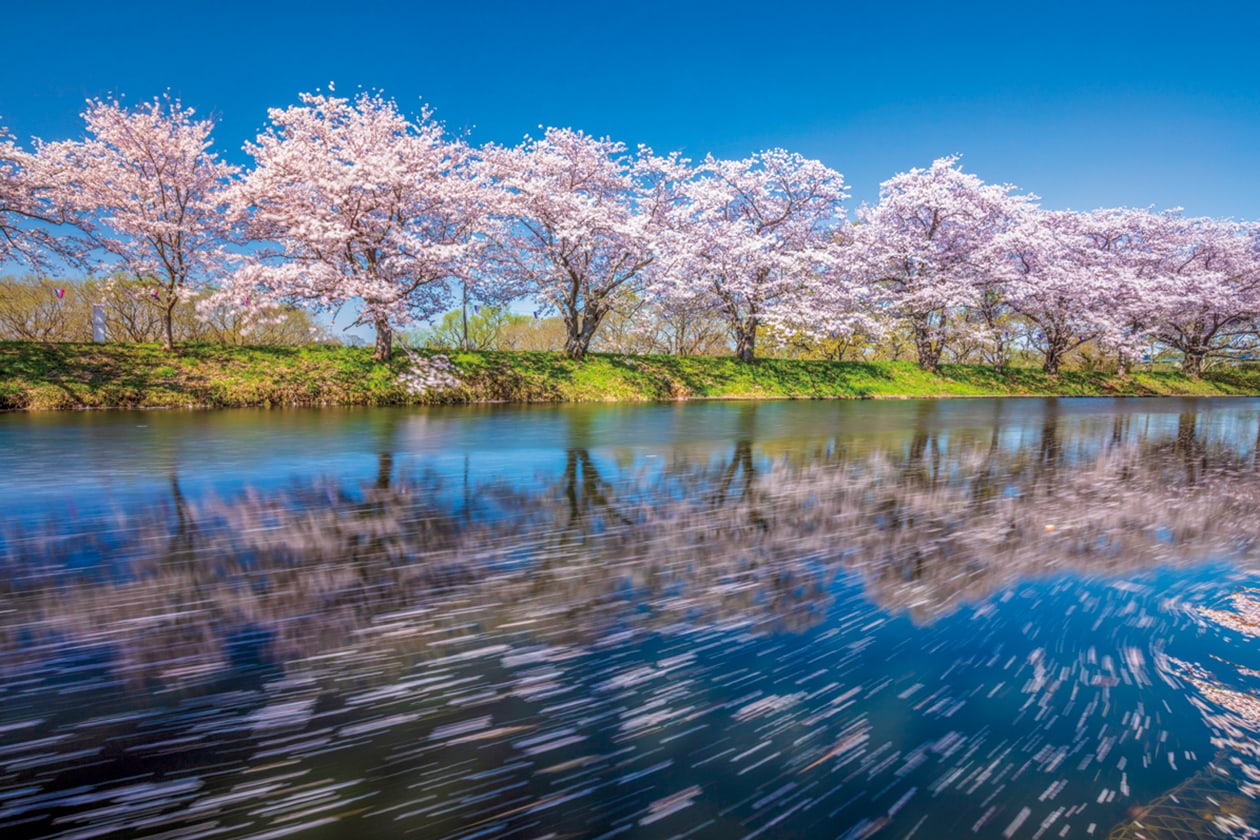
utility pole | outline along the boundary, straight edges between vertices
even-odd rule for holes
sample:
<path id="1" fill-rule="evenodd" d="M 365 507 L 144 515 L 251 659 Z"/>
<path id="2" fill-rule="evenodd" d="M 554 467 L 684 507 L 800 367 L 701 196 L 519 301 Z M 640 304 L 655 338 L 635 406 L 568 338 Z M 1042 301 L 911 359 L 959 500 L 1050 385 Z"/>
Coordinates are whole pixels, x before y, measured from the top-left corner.
<path id="1" fill-rule="evenodd" d="M 462 326 L 463 330 L 462 339 L 462 349 L 466 352 L 470 351 L 468 333 L 468 320 L 467 316 L 468 296 L 468 287 L 466 281 L 461 281 L 462 295 Z"/>

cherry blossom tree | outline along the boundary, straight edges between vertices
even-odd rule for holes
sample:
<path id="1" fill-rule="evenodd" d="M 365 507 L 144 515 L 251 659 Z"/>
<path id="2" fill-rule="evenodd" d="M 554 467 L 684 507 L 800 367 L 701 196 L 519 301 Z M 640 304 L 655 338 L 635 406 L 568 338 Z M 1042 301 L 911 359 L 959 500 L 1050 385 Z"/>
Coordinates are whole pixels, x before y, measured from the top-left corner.
<path id="1" fill-rule="evenodd" d="M 1007 256 L 1000 235 L 1009 230 L 1035 196 L 1014 194 L 1011 185 L 987 185 L 975 176 L 961 171 L 956 156 L 937 159 L 930 167 L 899 174 L 881 184 L 881 200 L 876 206 L 859 208 L 852 253 L 856 272 L 883 289 L 881 306 L 896 318 L 908 322 L 913 331 L 920 367 L 936 371 L 948 340 L 967 310 L 978 306 L 984 295 L 1002 295 L 995 285 L 1005 273 L 1003 263 Z"/>
<path id="2" fill-rule="evenodd" d="M 1152 284 L 1158 278 L 1167 236 L 1166 214 L 1158 214 L 1146 209 L 1122 208 L 1102 208 L 1079 215 L 1077 221 L 1080 244 L 1076 257 L 1080 267 L 1082 288 L 1095 288 L 1099 294 L 1098 303 L 1090 315 L 1099 327 L 1097 344 L 1116 355 L 1118 375 L 1126 375 L 1129 365 L 1152 340 L 1158 305 Z"/>
<path id="3" fill-rule="evenodd" d="M 463 141 L 449 139 L 427 108 L 414 121 L 401 113 L 393 100 L 366 91 L 353 100 L 320 94 L 300 94 L 300 105 L 268 111 L 273 126 L 246 147 L 257 163 L 233 193 L 233 206 L 252 238 L 272 243 L 248 260 L 233 276 L 230 293 L 241 305 L 250 299 L 294 301 L 331 311 L 357 299 L 362 305 L 357 322 L 372 324 L 376 331 L 374 359 L 381 362 L 391 358 L 393 329 L 419 319 L 430 318 L 447 308 L 450 281 L 472 274 L 484 232 L 483 185 L 469 167 L 471 151 Z"/>
<path id="4" fill-rule="evenodd" d="M 5 127 L 0 123 L 0 263 L 20 260 L 39 267 L 47 251 L 61 251 L 60 242 L 43 227 L 43 223 L 56 224 L 62 220 L 56 208 L 46 203 L 48 185 L 42 178 L 43 174 L 36 157 L 18 147 Z"/>
<path id="5" fill-rule="evenodd" d="M 38 167 L 48 185 L 54 206 L 83 233 L 78 242 L 81 252 L 103 255 L 102 268 L 133 276 L 150 290 L 163 320 L 163 344 L 169 351 L 174 345 L 172 321 L 177 306 L 199 288 L 214 282 L 223 268 L 229 229 L 224 211 L 226 190 L 237 169 L 218 160 L 211 148 L 212 120 L 195 120 L 195 112 L 167 96 L 130 109 L 116 101 L 90 100 L 83 116 L 87 127 L 85 140 L 40 144 L 37 148 Z"/>
<path id="6" fill-rule="evenodd" d="M 1182 371 L 1191 378 L 1200 378 L 1206 360 L 1221 358 L 1257 348 L 1255 322 L 1260 313 L 1260 264 L 1254 250 L 1253 230 L 1244 225 L 1208 218 L 1185 218 L 1166 214 L 1161 220 L 1158 267 L 1148 285 L 1155 323 L 1154 334 L 1158 341 L 1182 354 Z"/>
<path id="7" fill-rule="evenodd" d="M 1009 288 L 1010 305 L 1030 322 L 1032 343 L 1044 354 L 1044 370 L 1056 374 L 1067 352 L 1093 340 L 1116 354 L 1121 375 L 1139 351 L 1155 340 L 1182 352 L 1187 360 L 1187 373 L 1200 366 L 1215 341 L 1238 340 L 1250 327 L 1250 313 L 1254 311 L 1254 266 L 1248 280 L 1245 229 L 1205 219 L 1185 220 L 1176 213 L 1155 213 L 1147 209 L 1115 208 L 1088 212 L 1038 211 L 1027 218 L 1007 239 L 1013 258 L 1013 275 Z"/>
<path id="8" fill-rule="evenodd" d="M 11 133 L 0 123 L 0 261 L 7 261 L 28 252 L 22 240 L 21 220 L 28 214 L 31 202 L 27 195 L 27 188 L 21 176 L 21 166 L 26 156 L 13 142 Z"/>
<path id="9" fill-rule="evenodd" d="M 658 258 L 664 215 L 674 195 L 673 185 L 687 176 L 687 163 L 675 156 L 660 158 L 644 147 L 631 155 L 622 143 L 566 128 L 547 128 L 542 139 L 527 138 L 516 147 L 486 146 L 479 169 L 499 186 L 495 214 L 504 221 L 491 254 L 501 283 L 534 294 L 544 308 L 558 312 L 566 327 L 565 354 L 572 358 L 583 357 L 600 325 L 622 295 L 638 299 L 649 268 Z"/>
<path id="10" fill-rule="evenodd" d="M 708 300 L 707 308 L 723 316 L 740 361 L 753 362 L 759 326 L 770 322 L 792 330 L 807 320 L 817 328 L 820 317 L 832 317 L 846 308 L 834 305 L 835 293 L 843 288 L 841 275 L 831 275 L 830 246 L 843 219 L 841 205 L 847 195 L 842 175 L 816 161 L 776 148 L 736 161 L 707 157 L 696 176 L 681 185 L 683 202 L 673 209 L 675 251 L 682 257 L 663 279 L 660 292 L 677 300 Z M 820 278 L 827 275 L 828 306 L 823 306 Z M 808 304 L 814 312 L 811 318 L 802 319 L 799 314 Z"/>
<path id="11" fill-rule="evenodd" d="M 1029 323 L 1029 343 L 1043 354 L 1043 371 L 1056 376 L 1067 353 L 1099 336 L 1108 328 L 1103 314 L 1113 302 L 1113 294 L 1122 288 L 1122 264 L 1102 247 L 1109 239 L 1091 236 L 1100 232 L 1095 215 L 1066 211 L 1052 211 L 1028 208 L 1006 237 L 1011 273 L 1006 289 L 1008 305 Z"/>

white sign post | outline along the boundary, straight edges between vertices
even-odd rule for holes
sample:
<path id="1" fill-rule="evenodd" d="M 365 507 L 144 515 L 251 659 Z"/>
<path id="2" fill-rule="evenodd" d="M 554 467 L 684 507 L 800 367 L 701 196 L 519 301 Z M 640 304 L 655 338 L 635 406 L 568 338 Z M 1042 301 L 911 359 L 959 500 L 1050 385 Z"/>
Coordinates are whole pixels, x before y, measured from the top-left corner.
<path id="1" fill-rule="evenodd" d="M 92 310 L 92 320 L 93 342 L 105 342 L 107 339 L 106 333 L 105 308 L 103 304 L 94 304 Z"/>

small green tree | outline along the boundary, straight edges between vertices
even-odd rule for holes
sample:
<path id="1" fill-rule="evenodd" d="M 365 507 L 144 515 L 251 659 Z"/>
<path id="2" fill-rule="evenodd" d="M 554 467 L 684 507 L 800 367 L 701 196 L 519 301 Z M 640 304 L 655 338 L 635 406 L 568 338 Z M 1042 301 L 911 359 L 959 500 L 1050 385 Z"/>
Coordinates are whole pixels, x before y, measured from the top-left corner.
<path id="1" fill-rule="evenodd" d="M 525 316 L 512 313 L 505 308 L 491 305 L 474 306 L 471 312 L 460 309 L 448 311 L 437 324 L 426 330 L 419 331 L 411 335 L 411 343 L 437 349 L 455 349 L 478 350 L 501 349 L 500 339 L 506 327 L 523 324 L 531 319 Z"/>

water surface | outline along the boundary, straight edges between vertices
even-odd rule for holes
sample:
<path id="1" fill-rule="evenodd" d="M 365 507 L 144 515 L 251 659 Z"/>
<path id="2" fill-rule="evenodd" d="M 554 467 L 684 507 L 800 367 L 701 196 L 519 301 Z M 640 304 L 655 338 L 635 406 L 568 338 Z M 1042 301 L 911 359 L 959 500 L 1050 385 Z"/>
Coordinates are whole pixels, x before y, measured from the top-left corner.
<path id="1" fill-rule="evenodd" d="M 171 836 L 668 837 L 1058 837 L 1151 836 L 1178 802 L 1202 837 L 1244 833 L 1256 821 L 1258 647 L 1255 605 L 1260 400 L 1034 400 L 830 403 L 720 403 L 649 406 L 13 414 L 0 417 L 0 829 L 6 837 Z"/>

